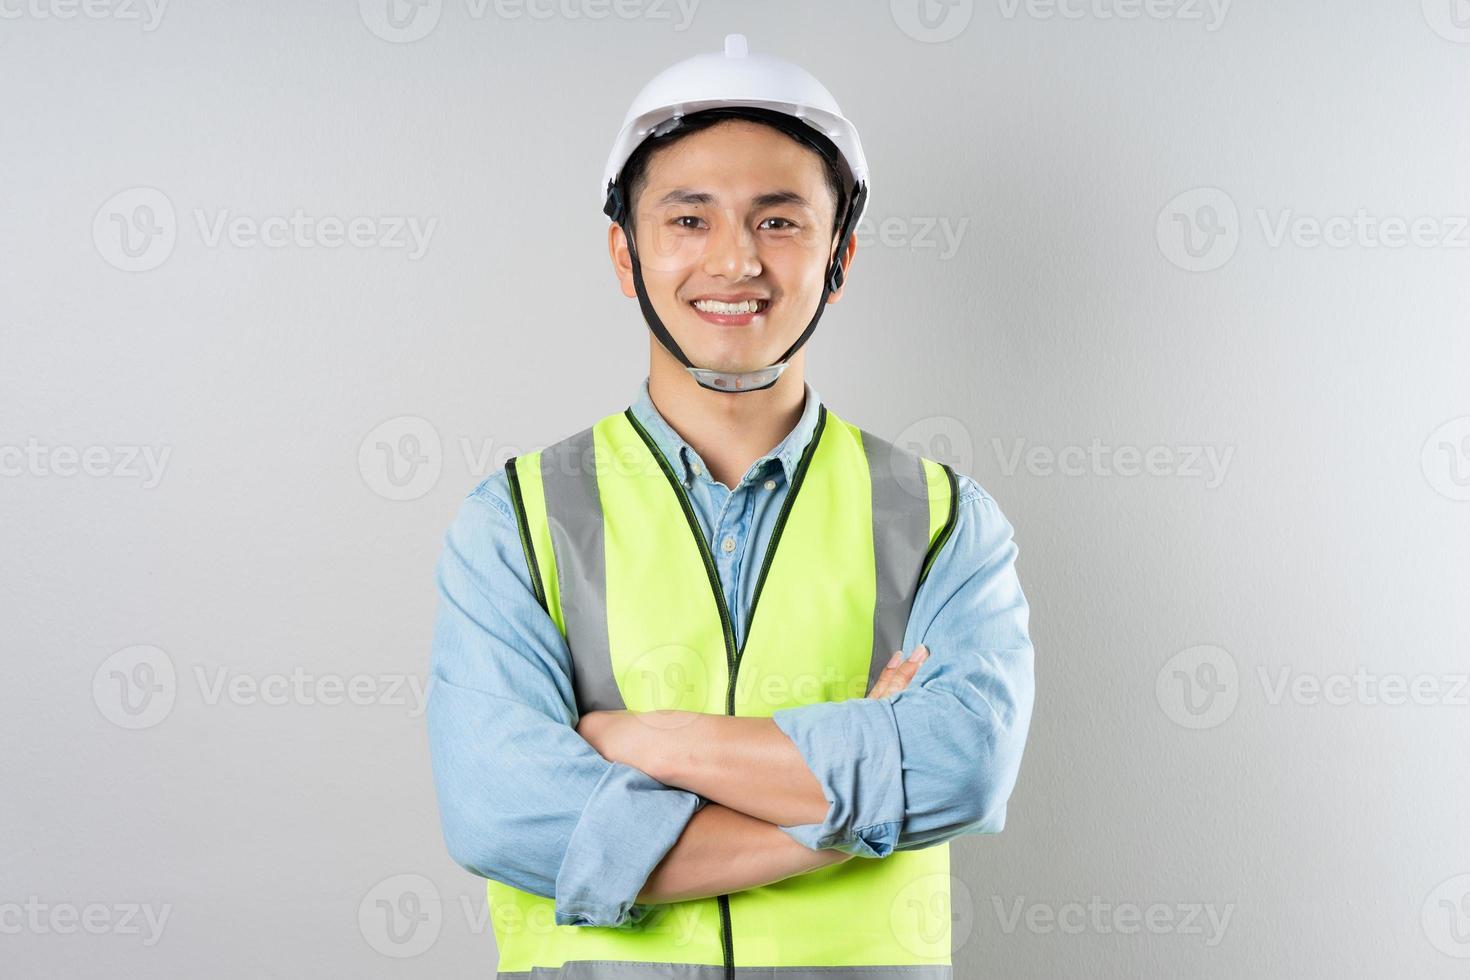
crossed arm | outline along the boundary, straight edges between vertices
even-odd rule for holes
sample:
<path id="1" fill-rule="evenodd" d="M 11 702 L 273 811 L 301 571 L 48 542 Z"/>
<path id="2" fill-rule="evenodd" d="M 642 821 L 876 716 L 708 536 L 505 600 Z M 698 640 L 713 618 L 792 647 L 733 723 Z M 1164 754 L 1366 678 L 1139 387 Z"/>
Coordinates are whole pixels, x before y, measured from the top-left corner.
<path id="1" fill-rule="evenodd" d="M 576 731 L 606 759 L 638 768 L 660 782 L 692 792 L 712 801 L 692 816 L 679 839 L 652 872 L 638 896 L 639 903 L 665 903 L 741 891 L 845 860 L 853 855 L 834 848 L 810 849 L 779 829 L 781 825 L 817 824 L 824 820 L 830 804 L 795 744 L 770 718 L 749 718 L 681 711 L 593 711 L 582 716 Z M 905 660 L 897 650 L 866 697 L 878 699 L 905 689 L 929 653 L 922 644 Z"/>
<path id="2" fill-rule="evenodd" d="M 1000 831 L 1030 720 L 1033 688 L 1027 605 L 1015 575 L 1011 528 L 989 497 L 963 477 L 958 523 L 914 601 L 903 648 L 933 647 L 927 661 L 916 655 L 884 677 L 867 697 L 784 709 L 765 719 L 679 713 L 577 712 L 566 641 L 533 592 L 504 478 L 497 473 L 468 496 L 449 531 L 437 569 L 439 590 L 427 714 L 431 759 L 446 847 L 456 863 L 473 873 L 554 900 L 557 925 L 617 926 L 640 921 L 652 904 L 740 891 L 847 859 L 929 846 L 963 834 Z"/>

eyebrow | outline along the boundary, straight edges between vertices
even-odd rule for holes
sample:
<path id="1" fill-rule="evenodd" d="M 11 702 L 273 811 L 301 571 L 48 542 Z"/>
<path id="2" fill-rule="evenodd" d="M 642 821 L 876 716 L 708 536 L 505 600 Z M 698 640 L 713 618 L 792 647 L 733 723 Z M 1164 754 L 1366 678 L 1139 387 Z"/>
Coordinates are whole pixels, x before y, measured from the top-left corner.
<path id="1" fill-rule="evenodd" d="M 695 206 L 711 206 L 715 204 L 715 196 L 707 192 L 696 191 L 685 188 L 676 188 L 663 195 L 654 206 L 659 207 L 675 204 L 681 204 Z M 813 206 L 801 194 L 788 190 L 782 190 L 758 195 L 751 201 L 756 209 L 782 205 L 789 205 L 814 210 Z"/>

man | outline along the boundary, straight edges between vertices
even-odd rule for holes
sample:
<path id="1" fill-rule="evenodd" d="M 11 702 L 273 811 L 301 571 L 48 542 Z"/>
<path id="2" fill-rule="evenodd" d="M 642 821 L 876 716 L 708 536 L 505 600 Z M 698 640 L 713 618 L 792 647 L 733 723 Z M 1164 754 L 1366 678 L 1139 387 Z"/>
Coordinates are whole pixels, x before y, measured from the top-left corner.
<path id="1" fill-rule="evenodd" d="M 823 86 L 794 64 L 750 54 L 741 35 L 728 36 L 723 54 L 699 55 L 664 71 L 639 94 L 615 145 L 604 183 L 610 256 L 625 296 L 636 297 L 652 333 L 649 373 L 631 407 L 543 450 L 513 459 L 470 493 L 448 533 L 439 572 L 428 725 L 445 839 L 453 859 L 487 881 L 502 976 L 654 978 L 949 978 L 949 839 L 1001 830 L 1032 713 L 1033 680 L 1027 604 L 1016 578 L 1011 525 L 972 478 L 881 440 L 831 413 L 805 379 L 804 344 L 826 305 L 840 299 L 868 186 L 858 135 Z"/>

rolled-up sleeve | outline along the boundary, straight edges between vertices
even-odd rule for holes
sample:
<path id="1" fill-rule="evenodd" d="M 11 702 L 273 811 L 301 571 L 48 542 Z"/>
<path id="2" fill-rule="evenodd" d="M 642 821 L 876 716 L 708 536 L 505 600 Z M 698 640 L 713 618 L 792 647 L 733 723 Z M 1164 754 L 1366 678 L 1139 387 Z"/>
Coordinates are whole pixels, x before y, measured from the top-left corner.
<path id="1" fill-rule="evenodd" d="M 808 848 L 833 847 L 865 858 L 934 845 L 963 834 L 999 832 L 1005 824 L 1007 802 L 1017 778 L 1034 702 L 1034 655 L 1029 633 L 1029 608 L 1016 574 L 1013 529 L 993 499 L 967 476 L 961 476 L 956 525 L 915 597 L 902 645 L 906 655 L 922 642 L 931 652 L 906 690 L 882 699 L 857 698 L 777 710 L 772 720 L 791 738 L 830 802 L 824 822 L 781 828 Z"/>
<path id="2" fill-rule="evenodd" d="M 652 908 L 635 902 L 638 892 L 704 800 L 693 793 L 666 786 L 630 766 L 607 761 L 574 730 L 578 718 L 571 680 L 570 654 L 562 635 L 533 593 L 502 470 L 477 487 L 463 502 L 448 532 L 437 568 L 438 604 L 433 635 L 427 720 L 431 760 L 445 842 L 451 857 L 467 871 L 555 901 L 555 922 L 560 925 L 627 926 L 640 922 Z"/>
<path id="3" fill-rule="evenodd" d="M 902 829 L 906 811 L 902 776 L 901 743 L 890 699 L 852 699 L 840 702 L 826 702 L 774 712 L 773 721 L 795 743 L 809 769 L 815 774 L 830 805 L 823 823 L 780 827 L 789 835 L 812 850 L 830 848 L 865 857 L 884 857 L 894 849 Z"/>

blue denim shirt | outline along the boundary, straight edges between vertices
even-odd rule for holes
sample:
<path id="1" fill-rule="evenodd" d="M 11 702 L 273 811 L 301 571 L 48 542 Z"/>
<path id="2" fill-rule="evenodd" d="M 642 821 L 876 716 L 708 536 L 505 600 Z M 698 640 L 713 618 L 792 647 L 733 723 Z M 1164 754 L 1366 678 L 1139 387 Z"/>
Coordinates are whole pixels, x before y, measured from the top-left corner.
<path id="1" fill-rule="evenodd" d="M 433 635 L 427 720 L 432 762 L 446 846 L 457 864 L 476 874 L 555 900 L 555 921 L 562 925 L 623 926 L 638 923 L 652 908 L 635 902 L 649 874 L 677 839 L 704 798 L 659 782 L 631 766 L 607 761 L 576 733 L 577 714 L 567 643 L 534 596 L 502 467 L 472 490 L 449 529 L 437 570 L 439 600 Z M 957 524 L 916 595 L 902 644 L 906 655 L 922 642 L 931 652 L 906 691 L 881 699 L 858 698 L 777 710 L 772 719 L 794 742 L 831 804 L 823 823 L 781 828 L 808 848 L 834 847 L 868 859 L 1002 828 L 1030 722 L 1033 699 L 1033 653 L 1028 631 L 1029 608 L 1017 579 L 1012 528 L 990 496 L 967 475 L 958 474 Z M 807 381 L 803 413 L 793 430 L 731 489 L 711 479 L 703 460 L 653 408 L 645 378 L 631 408 L 686 487 L 715 561 L 723 591 L 742 644 L 759 567 L 791 478 L 816 425 L 820 398 Z"/>

